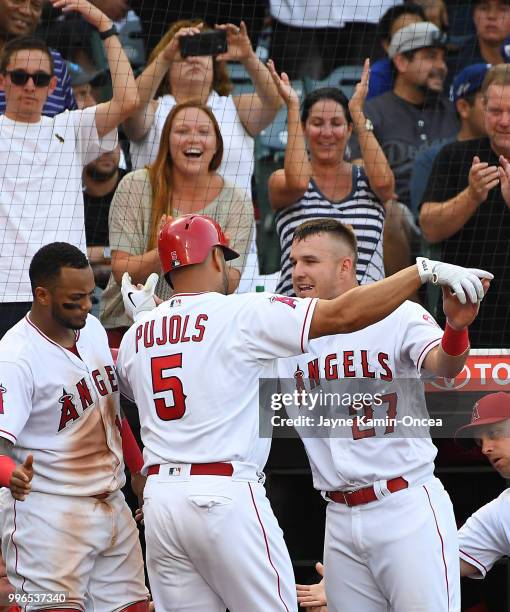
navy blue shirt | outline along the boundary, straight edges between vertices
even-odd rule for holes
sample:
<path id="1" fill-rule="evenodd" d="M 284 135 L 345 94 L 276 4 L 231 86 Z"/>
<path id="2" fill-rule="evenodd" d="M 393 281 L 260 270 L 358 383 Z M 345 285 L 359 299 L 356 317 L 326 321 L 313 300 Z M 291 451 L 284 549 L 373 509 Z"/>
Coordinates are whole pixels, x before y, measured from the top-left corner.
<path id="1" fill-rule="evenodd" d="M 368 89 L 367 100 L 382 94 L 393 89 L 393 77 L 391 63 L 389 58 L 386 57 L 373 63 L 370 70 L 369 84 Z"/>
<path id="2" fill-rule="evenodd" d="M 47 116 L 52 117 L 66 110 L 75 110 L 77 106 L 72 90 L 70 78 L 65 61 L 57 50 L 50 49 L 54 63 L 55 76 L 57 77 L 57 85 L 55 90 L 48 98 L 42 110 L 42 114 Z M 6 109 L 6 101 L 4 91 L 0 89 L 0 114 L 4 114 Z"/>

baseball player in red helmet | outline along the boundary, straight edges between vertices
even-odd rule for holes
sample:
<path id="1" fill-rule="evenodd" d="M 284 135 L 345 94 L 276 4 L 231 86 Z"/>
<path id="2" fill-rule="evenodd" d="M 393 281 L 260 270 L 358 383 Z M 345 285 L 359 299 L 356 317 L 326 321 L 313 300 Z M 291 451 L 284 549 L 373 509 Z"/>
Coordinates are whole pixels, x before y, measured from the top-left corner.
<path id="1" fill-rule="evenodd" d="M 506 488 L 498 497 L 475 512 L 459 530 L 459 542 L 461 575 L 473 578 L 484 578 L 496 561 L 505 556 L 510 556 L 510 489 Z M 457 430 L 456 438 L 466 443 L 466 437 L 479 446 L 482 452 L 497 472 L 505 479 L 510 479 L 510 394 L 501 392 L 485 395 L 473 407 L 471 422 Z"/>
<path id="2" fill-rule="evenodd" d="M 304 382 L 307 393 L 324 388 L 353 397 L 354 401 L 332 405 L 334 415 L 347 424 L 327 428 L 297 427 L 309 458 L 315 487 L 328 500 L 324 551 L 325 585 L 329 612 L 359 612 L 399 611 L 447 612 L 460 609 L 460 580 L 458 558 L 457 530 L 450 498 L 434 474 L 434 460 L 437 450 L 430 438 L 428 427 L 419 428 L 414 425 L 413 417 L 427 417 L 423 385 L 420 380 L 421 375 L 454 377 L 462 370 L 469 351 L 468 327 L 477 315 L 479 304 L 461 303 L 450 291 L 443 289 L 443 306 L 447 319 L 446 331 L 442 330 L 427 311 L 414 302 L 407 301 L 373 325 L 345 334 L 314 339 L 309 345 L 309 353 L 280 361 L 279 372 L 284 392 L 295 388 L 295 372 L 305 372 Z M 350 296 L 359 289 L 356 278 L 357 243 L 351 229 L 333 219 L 317 219 L 303 224 L 295 230 L 291 253 L 293 287 L 297 296 L 335 301 Z M 291 416 L 304 412 L 300 406 L 288 406 L 287 413 Z M 352 388 L 365 396 L 361 404 Z M 307 589 L 299 588 L 305 602 Z M 312 418 L 318 410 L 306 411 Z"/>
<path id="3" fill-rule="evenodd" d="M 118 382 L 105 331 L 97 319 L 89 314 L 95 282 L 88 260 L 80 250 L 68 243 L 52 243 L 40 249 L 32 259 L 29 272 L 34 298 L 30 312 L 0 339 L 0 486 L 7 487 L 2 494 L 2 552 L 9 580 L 21 597 L 18 602 L 24 610 L 42 609 L 141 612 L 148 611 L 148 594 L 145 584 L 142 554 L 135 522 L 120 490 L 125 481 L 123 456 L 126 452 L 125 439 L 121 432 L 127 425 L 120 420 Z M 135 449 L 131 448 L 131 470 L 142 468 Z"/>
<path id="4" fill-rule="evenodd" d="M 490 274 L 426 260 L 372 286 L 354 288 L 349 294 L 330 300 L 292 298 L 265 293 L 226 296 L 228 284 L 226 262 L 237 255 L 229 247 L 221 229 L 213 219 L 198 215 L 186 215 L 167 224 L 160 233 L 158 246 L 163 272 L 177 293 L 155 309 L 142 315 L 124 336 L 119 351 L 117 366 L 122 391 L 138 404 L 144 448 L 144 471 L 148 476 L 144 494 L 145 529 L 147 548 L 147 564 L 156 610 L 207 612 L 259 610 L 288 611 L 297 609 L 295 586 L 291 562 L 279 527 L 265 494 L 263 469 L 269 453 L 270 439 L 259 437 L 258 392 L 260 379 L 277 377 L 277 358 L 307 352 L 310 338 L 353 331 L 388 315 L 427 280 L 435 279 L 439 284 L 454 287 L 465 302 L 467 293 L 475 304 L 484 295 L 480 278 Z M 128 303 L 138 304 L 138 295 L 147 306 L 147 294 L 125 282 Z"/>

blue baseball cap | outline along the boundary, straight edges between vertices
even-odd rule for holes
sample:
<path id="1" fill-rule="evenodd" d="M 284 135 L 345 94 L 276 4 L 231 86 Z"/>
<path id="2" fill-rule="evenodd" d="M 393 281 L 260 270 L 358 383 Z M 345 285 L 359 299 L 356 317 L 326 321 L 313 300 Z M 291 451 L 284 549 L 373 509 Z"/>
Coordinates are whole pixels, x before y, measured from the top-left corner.
<path id="1" fill-rule="evenodd" d="M 466 97 L 471 94 L 480 91 L 484 79 L 487 72 L 491 67 L 491 64 L 481 63 L 477 63 L 466 67 L 456 75 L 450 89 L 450 100 L 453 102 Z"/>

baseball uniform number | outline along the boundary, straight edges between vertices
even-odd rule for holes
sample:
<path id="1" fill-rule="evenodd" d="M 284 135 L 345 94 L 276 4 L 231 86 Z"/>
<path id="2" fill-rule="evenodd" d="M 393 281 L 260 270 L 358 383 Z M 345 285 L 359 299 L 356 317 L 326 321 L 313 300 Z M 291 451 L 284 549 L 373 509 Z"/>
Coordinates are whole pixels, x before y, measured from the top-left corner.
<path id="1" fill-rule="evenodd" d="M 186 396 L 184 393 L 182 382 L 177 376 L 164 376 L 162 372 L 176 368 L 182 368 L 182 353 L 177 354 L 167 355 L 152 358 L 151 362 L 152 382 L 154 394 L 163 393 L 171 391 L 173 396 L 173 405 L 169 406 L 164 398 L 154 398 L 154 402 L 157 415 L 162 420 L 167 421 L 180 419 L 184 416 L 186 409 Z"/>
<path id="2" fill-rule="evenodd" d="M 354 440 L 362 439 L 376 436 L 376 432 L 375 427 L 370 427 L 366 429 L 360 429 L 360 424 L 367 422 L 372 422 L 374 415 L 374 410 L 371 404 L 363 404 L 363 415 L 361 416 L 358 411 L 351 407 L 350 414 L 358 416 L 358 418 L 353 420 L 352 431 Z M 381 406 L 387 404 L 386 416 L 385 419 L 386 427 L 384 433 L 386 435 L 394 432 L 394 428 L 397 411 L 397 400 L 398 398 L 396 393 L 389 393 L 381 396 Z"/>

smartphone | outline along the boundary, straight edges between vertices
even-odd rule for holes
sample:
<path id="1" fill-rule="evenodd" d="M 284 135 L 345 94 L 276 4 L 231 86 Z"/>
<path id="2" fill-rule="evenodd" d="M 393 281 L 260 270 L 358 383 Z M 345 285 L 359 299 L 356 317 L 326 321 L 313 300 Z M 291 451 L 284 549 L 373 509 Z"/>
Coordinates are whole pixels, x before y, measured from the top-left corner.
<path id="1" fill-rule="evenodd" d="M 179 38 L 180 52 L 183 58 L 191 56 L 213 56 L 227 52 L 227 45 L 226 32 L 222 30 L 215 30 L 189 36 L 184 36 Z"/>

